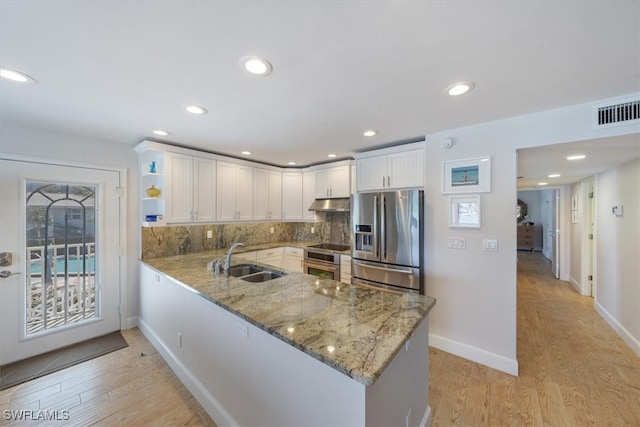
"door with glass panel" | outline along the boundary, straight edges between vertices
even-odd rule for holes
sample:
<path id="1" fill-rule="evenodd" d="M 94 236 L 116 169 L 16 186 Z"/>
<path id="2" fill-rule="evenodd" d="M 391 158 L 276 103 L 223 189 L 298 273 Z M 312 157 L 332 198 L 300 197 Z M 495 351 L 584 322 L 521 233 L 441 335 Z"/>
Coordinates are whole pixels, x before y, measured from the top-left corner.
<path id="1" fill-rule="evenodd" d="M 0 206 L 0 252 L 5 253 L 0 270 L 0 365 L 29 357 L 120 329 L 119 301 L 120 297 L 120 264 L 119 247 L 120 211 L 118 190 L 120 186 L 120 172 L 2 159 L 0 163 L 0 187 L 3 191 Z"/>

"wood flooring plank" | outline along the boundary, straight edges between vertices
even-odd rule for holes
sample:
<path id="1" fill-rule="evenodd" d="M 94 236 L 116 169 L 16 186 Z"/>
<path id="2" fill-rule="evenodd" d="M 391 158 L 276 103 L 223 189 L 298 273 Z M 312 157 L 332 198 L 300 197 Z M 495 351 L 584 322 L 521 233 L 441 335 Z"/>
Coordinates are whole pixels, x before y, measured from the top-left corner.
<path id="1" fill-rule="evenodd" d="M 433 425 L 448 426 L 503 426 L 526 425 L 565 426 L 640 426 L 640 359 L 595 311 L 593 298 L 579 295 L 569 283 L 556 279 L 551 273 L 550 262 L 539 253 L 518 252 L 517 354 L 520 376 L 515 377 L 478 365 L 436 349 L 430 349 L 430 404 L 433 409 Z M 459 405 L 461 393 L 465 395 L 463 405 Z M 459 377 L 469 375 L 469 383 Z"/>

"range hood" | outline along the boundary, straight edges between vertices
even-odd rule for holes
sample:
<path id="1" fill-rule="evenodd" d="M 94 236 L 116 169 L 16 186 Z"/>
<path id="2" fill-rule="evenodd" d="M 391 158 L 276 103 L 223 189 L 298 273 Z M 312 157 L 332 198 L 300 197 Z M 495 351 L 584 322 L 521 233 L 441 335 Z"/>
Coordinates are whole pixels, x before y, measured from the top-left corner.
<path id="1" fill-rule="evenodd" d="M 316 199 L 311 205 L 308 210 L 310 211 L 329 212 L 346 212 L 350 211 L 350 198 L 328 198 L 326 199 Z"/>

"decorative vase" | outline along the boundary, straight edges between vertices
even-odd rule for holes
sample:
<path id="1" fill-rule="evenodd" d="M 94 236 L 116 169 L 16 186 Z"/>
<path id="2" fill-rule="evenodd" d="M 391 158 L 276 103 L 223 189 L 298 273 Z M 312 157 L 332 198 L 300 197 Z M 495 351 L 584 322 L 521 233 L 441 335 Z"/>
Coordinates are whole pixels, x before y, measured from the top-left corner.
<path id="1" fill-rule="evenodd" d="M 149 173 L 155 174 L 157 171 L 156 167 L 156 163 L 157 162 L 153 161 L 149 164 Z"/>
<path id="2" fill-rule="evenodd" d="M 156 188 L 154 184 L 150 188 L 146 189 L 146 192 L 149 197 L 155 198 L 159 196 L 160 196 L 161 192 L 158 188 Z"/>

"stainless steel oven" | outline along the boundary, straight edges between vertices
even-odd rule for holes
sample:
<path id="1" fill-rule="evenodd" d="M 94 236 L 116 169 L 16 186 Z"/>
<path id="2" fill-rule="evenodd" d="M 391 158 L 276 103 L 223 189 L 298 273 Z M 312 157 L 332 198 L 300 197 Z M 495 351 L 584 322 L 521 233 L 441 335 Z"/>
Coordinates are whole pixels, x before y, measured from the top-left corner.
<path id="1" fill-rule="evenodd" d="M 349 250 L 348 246 L 325 244 L 320 244 L 307 247 L 304 252 L 303 272 L 307 274 L 313 275 L 324 278 L 340 281 L 340 254 L 335 251 L 340 251 Z"/>

